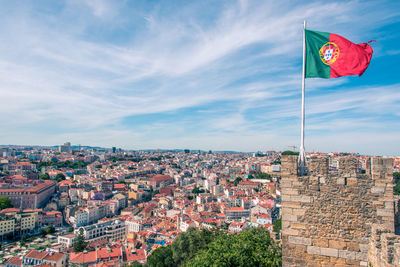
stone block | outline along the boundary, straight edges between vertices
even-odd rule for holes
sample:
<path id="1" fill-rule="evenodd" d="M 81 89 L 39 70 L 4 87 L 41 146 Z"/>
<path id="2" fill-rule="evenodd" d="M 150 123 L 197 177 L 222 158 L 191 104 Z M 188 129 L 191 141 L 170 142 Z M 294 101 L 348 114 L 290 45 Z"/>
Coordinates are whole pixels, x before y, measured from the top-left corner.
<path id="1" fill-rule="evenodd" d="M 393 209 L 377 209 L 377 215 L 380 216 L 384 216 L 393 217 L 394 215 Z"/>
<path id="2" fill-rule="evenodd" d="M 283 203 L 282 207 L 285 208 L 285 207 L 288 208 L 300 208 L 301 206 L 302 205 L 298 202 L 287 202 Z"/>
<path id="3" fill-rule="evenodd" d="M 288 214 L 282 214 L 282 220 L 284 221 L 293 222 L 297 222 L 297 217 L 296 215 Z"/>
<path id="4" fill-rule="evenodd" d="M 308 246 L 311 245 L 311 238 L 307 238 L 296 236 L 289 236 L 288 238 L 288 242 L 292 244 L 300 245 L 304 245 Z"/>
<path id="5" fill-rule="evenodd" d="M 360 261 L 360 266 L 368 266 L 368 262 L 366 261 Z"/>
<path id="6" fill-rule="evenodd" d="M 312 244 L 313 246 L 324 247 L 328 247 L 329 243 L 328 239 L 321 238 L 319 239 L 312 239 Z"/>
<path id="7" fill-rule="evenodd" d="M 291 222 L 291 227 L 297 229 L 306 229 L 307 227 L 307 225 L 303 223 L 297 223 L 293 222 L 292 224 Z"/>
<path id="8" fill-rule="evenodd" d="M 309 196 L 299 195 L 301 196 L 291 196 L 291 199 L 292 201 L 296 201 L 302 203 L 313 203 L 313 198 Z"/>
<path id="9" fill-rule="evenodd" d="M 282 229 L 281 232 L 283 235 L 299 235 L 299 231 L 291 228 L 287 228 L 289 229 Z"/>
<path id="10" fill-rule="evenodd" d="M 385 187 L 381 186 L 373 186 L 371 189 L 371 193 L 384 193 L 385 191 Z"/>
<path id="11" fill-rule="evenodd" d="M 343 250 L 339 250 L 339 257 L 342 258 L 350 260 L 355 260 L 356 258 L 356 252 L 354 251 Z"/>
<path id="12" fill-rule="evenodd" d="M 359 250 L 362 252 L 368 252 L 368 244 L 359 244 Z"/>
<path id="13" fill-rule="evenodd" d="M 321 249 L 320 247 L 312 246 L 307 246 L 307 253 L 309 254 L 316 255 L 320 255 L 321 253 Z"/>
<path id="14" fill-rule="evenodd" d="M 301 216 L 305 215 L 305 209 L 293 209 L 292 212 L 293 215 Z"/>
<path id="15" fill-rule="evenodd" d="M 331 257 L 338 257 L 339 254 L 338 253 L 339 250 L 334 248 L 321 248 L 321 255 Z"/>
<path id="16" fill-rule="evenodd" d="M 359 244 L 357 243 L 352 242 L 348 242 L 347 245 L 347 250 L 354 251 L 358 252 L 359 250 Z"/>
<path id="17" fill-rule="evenodd" d="M 359 179 L 352 177 L 351 178 L 347 178 L 347 185 L 356 185 L 357 184 L 357 180 Z"/>
<path id="18" fill-rule="evenodd" d="M 340 185 L 345 185 L 345 180 L 347 179 L 343 178 L 338 178 L 337 180 L 337 184 Z"/>
<path id="19" fill-rule="evenodd" d="M 296 189 L 282 188 L 282 194 L 285 195 L 299 195 L 298 190 Z"/>
<path id="20" fill-rule="evenodd" d="M 343 249 L 346 247 L 346 242 L 337 240 L 329 240 L 329 246 L 330 248 Z"/>
<path id="21" fill-rule="evenodd" d="M 364 261 L 368 261 L 368 253 L 366 252 L 356 252 L 356 260 Z"/>

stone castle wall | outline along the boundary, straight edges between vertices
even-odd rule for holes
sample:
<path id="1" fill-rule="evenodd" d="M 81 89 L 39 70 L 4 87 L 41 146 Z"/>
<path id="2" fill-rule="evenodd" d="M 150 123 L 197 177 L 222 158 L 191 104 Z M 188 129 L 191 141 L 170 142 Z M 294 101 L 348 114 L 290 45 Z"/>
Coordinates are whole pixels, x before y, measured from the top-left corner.
<path id="1" fill-rule="evenodd" d="M 328 157 L 322 157 L 312 158 L 308 164 L 310 174 L 306 176 L 297 176 L 297 156 L 282 157 L 282 177 L 281 181 L 282 195 L 282 242 L 283 266 L 368 266 L 369 262 L 376 266 L 391 266 L 389 265 L 380 265 L 383 261 L 376 260 L 385 254 L 389 264 L 396 260 L 396 253 L 382 253 L 396 249 L 396 240 L 386 235 L 394 235 L 393 165 L 391 159 L 370 158 L 365 175 L 359 172 L 356 158 L 341 158 L 339 164 L 339 170 L 335 173 L 328 172 Z M 377 224 L 380 230 L 374 230 Z M 369 244 L 372 239 L 375 243 Z"/>

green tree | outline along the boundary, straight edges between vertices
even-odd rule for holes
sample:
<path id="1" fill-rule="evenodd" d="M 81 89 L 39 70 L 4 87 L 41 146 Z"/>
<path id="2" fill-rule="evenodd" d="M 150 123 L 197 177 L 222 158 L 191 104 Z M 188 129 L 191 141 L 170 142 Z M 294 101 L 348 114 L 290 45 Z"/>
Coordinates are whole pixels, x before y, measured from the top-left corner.
<path id="1" fill-rule="evenodd" d="M 287 150 L 283 152 L 282 151 L 282 155 L 299 155 L 299 152 L 292 151 L 288 150 Z"/>
<path id="2" fill-rule="evenodd" d="M 172 257 L 172 253 L 171 246 L 166 246 L 168 247 L 160 247 L 155 250 L 147 259 L 147 266 L 152 267 L 172 267 L 176 266 Z"/>
<path id="3" fill-rule="evenodd" d="M 280 231 L 282 227 L 282 219 L 280 218 L 276 220 L 273 223 L 273 232 L 277 233 L 277 236 L 279 236 Z"/>
<path id="4" fill-rule="evenodd" d="M 206 191 L 203 189 L 201 189 L 198 187 L 196 185 L 192 191 L 193 194 L 198 194 L 203 193 Z"/>
<path id="5" fill-rule="evenodd" d="M 135 261 L 128 266 L 129 267 L 143 267 L 143 265 L 136 261 Z"/>
<path id="6" fill-rule="evenodd" d="M 27 239 L 27 235 L 25 234 L 24 233 L 21 237 L 20 242 L 20 246 L 22 246 L 20 247 L 25 246 Z"/>
<path id="7" fill-rule="evenodd" d="M 393 191 L 394 189 L 394 195 L 400 195 L 400 172 L 394 172 L 393 175 L 393 180 L 394 186 Z"/>
<path id="8" fill-rule="evenodd" d="M 43 228 L 39 231 L 39 235 L 44 238 L 47 234 L 47 232 L 45 228 Z"/>
<path id="9" fill-rule="evenodd" d="M 83 228 L 80 228 L 74 244 L 74 252 L 80 252 L 84 251 L 87 245 L 87 242 L 85 242 L 84 232 Z"/>
<path id="10" fill-rule="evenodd" d="M 56 175 L 56 179 L 58 183 L 59 182 L 66 179 L 65 175 L 62 173 L 60 173 Z"/>
<path id="11" fill-rule="evenodd" d="M 42 175 L 41 174 L 39 178 L 43 180 L 49 180 L 50 178 L 49 174 L 47 173 L 46 173 Z"/>
<path id="12" fill-rule="evenodd" d="M 237 177 L 234 181 L 234 185 L 237 186 L 240 182 L 241 181 L 243 180 L 242 177 Z"/>
<path id="13" fill-rule="evenodd" d="M 0 210 L 8 208 L 12 208 L 13 206 L 11 201 L 10 198 L 9 198 L 5 196 L 1 196 L 0 199 Z"/>
<path id="14" fill-rule="evenodd" d="M 270 236 L 268 231 L 262 228 L 251 228 L 236 235 L 219 235 L 206 248 L 201 250 L 196 253 L 195 257 L 188 261 L 183 266 L 248 266 L 282 266 L 281 253 L 281 249 Z"/>
<path id="15" fill-rule="evenodd" d="M 48 226 L 46 229 L 46 233 L 48 234 L 52 234 L 56 232 L 55 227 L 53 226 Z"/>

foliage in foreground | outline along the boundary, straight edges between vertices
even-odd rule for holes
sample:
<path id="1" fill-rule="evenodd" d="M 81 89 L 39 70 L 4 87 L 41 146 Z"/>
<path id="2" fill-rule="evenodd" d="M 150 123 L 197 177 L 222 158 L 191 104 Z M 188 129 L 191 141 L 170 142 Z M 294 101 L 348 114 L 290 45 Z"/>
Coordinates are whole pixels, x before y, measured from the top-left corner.
<path id="1" fill-rule="evenodd" d="M 394 172 L 393 175 L 394 191 L 394 195 L 400 195 L 400 172 Z"/>
<path id="2" fill-rule="evenodd" d="M 186 233 L 182 233 L 170 246 L 158 248 L 147 258 L 147 266 L 152 267 L 187 266 L 281 266 L 281 249 L 270 236 L 267 230 L 259 228 L 252 228 L 244 231 L 239 234 L 230 234 L 220 231 L 197 230 L 191 227 Z"/>
<path id="3" fill-rule="evenodd" d="M 0 198 L 0 210 L 8 208 L 12 208 L 13 206 L 10 198 L 6 197 L 7 196 L 3 196 L 1 197 Z"/>

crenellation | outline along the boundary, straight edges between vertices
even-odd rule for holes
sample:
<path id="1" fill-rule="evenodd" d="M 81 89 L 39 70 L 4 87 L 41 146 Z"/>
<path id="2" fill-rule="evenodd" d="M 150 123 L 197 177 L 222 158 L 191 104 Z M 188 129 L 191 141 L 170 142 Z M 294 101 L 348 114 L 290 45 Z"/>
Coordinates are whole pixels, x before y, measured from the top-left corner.
<path id="1" fill-rule="evenodd" d="M 368 266 L 369 262 L 376 266 L 387 266 L 381 264 L 391 264 L 400 258 L 398 250 L 400 242 L 394 234 L 394 212 L 396 208 L 396 222 L 400 222 L 399 214 L 400 198 L 393 199 L 393 176 L 391 159 L 381 158 L 372 158 L 366 161 L 367 170 L 363 173 L 359 168 L 359 163 L 356 158 L 346 157 L 339 160 L 339 170 L 335 172 L 328 172 L 328 157 L 311 158 L 308 163 L 309 169 L 309 175 L 294 177 L 292 168 L 297 168 L 297 157 L 290 156 L 282 158 L 282 169 L 287 174 L 282 174 L 282 216 L 283 220 L 282 231 L 283 266 Z"/>

